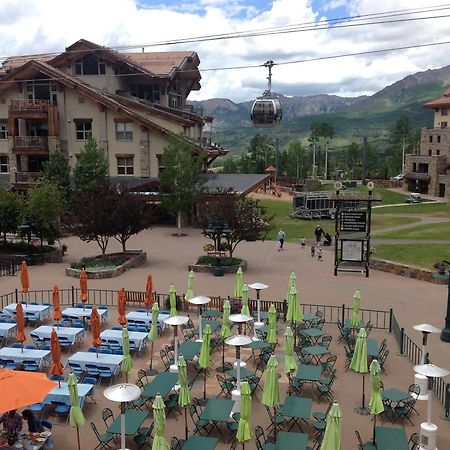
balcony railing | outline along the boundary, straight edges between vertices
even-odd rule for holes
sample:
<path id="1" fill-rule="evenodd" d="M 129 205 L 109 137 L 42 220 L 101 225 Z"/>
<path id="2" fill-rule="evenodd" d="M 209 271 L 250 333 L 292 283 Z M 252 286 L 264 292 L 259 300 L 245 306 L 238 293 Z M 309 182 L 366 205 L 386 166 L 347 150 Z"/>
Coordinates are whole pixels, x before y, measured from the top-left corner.
<path id="1" fill-rule="evenodd" d="M 15 183 L 18 184 L 32 184 L 36 182 L 42 175 L 42 172 L 16 172 L 15 177 Z"/>
<path id="2" fill-rule="evenodd" d="M 11 103 L 8 109 L 12 112 L 38 112 L 47 113 L 49 104 L 49 102 L 45 100 L 11 100 Z"/>
<path id="3" fill-rule="evenodd" d="M 13 139 L 12 151 L 15 152 L 25 151 L 30 152 L 48 152 L 48 137 L 23 136 L 14 136 Z"/>

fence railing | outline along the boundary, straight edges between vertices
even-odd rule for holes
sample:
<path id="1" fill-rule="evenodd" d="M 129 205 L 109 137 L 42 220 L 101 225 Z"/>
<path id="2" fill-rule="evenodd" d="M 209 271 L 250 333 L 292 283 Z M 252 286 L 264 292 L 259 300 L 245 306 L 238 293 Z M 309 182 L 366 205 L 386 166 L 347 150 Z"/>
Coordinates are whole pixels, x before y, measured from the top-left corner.
<path id="1" fill-rule="evenodd" d="M 20 265 L 21 263 L 20 258 L 3 258 L 1 259 L 0 260 L 0 276 L 14 276 L 16 272 L 20 269 Z"/>

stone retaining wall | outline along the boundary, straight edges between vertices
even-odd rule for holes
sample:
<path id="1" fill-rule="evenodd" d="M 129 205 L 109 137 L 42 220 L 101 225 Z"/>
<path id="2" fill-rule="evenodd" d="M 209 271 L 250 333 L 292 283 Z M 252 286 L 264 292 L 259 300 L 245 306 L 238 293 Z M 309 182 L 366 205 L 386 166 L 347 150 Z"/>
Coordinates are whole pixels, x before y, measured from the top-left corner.
<path id="1" fill-rule="evenodd" d="M 207 273 L 212 273 L 214 268 L 214 266 L 206 265 L 195 264 L 191 264 L 187 266 L 189 271 Z M 246 271 L 247 267 L 247 263 L 244 259 L 239 265 L 227 266 L 221 266 L 224 270 L 225 273 L 234 273 L 238 270 L 239 266 L 241 267 L 243 271 Z"/>
<path id="2" fill-rule="evenodd" d="M 434 272 L 416 267 L 379 259 L 371 258 L 370 261 L 370 267 L 373 269 L 391 273 L 402 276 L 421 280 L 438 284 L 447 283 L 446 279 L 443 281 L 434 277 Z"/>

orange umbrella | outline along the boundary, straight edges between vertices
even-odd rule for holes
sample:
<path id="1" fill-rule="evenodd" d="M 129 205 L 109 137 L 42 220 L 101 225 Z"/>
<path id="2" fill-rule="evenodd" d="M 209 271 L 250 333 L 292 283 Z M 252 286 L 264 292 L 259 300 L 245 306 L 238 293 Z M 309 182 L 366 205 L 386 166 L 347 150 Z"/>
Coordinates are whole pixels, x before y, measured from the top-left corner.
<path id="1" fill-rule="evenodd" d="M 147 308 L 147 312 L 152 306 L 154 302 L 153 289 L 152 275 L 150 274 L 149 273 L 147 280 L 145 298 L 145 304 Z"/>
<path id="2" fill-rule="evenodd" d="M 85 270 L 83 268 L 80 273 L 80 281 L 81 299 L 82 303 L 86 303 L 88 299 L 87 288 L 87 275 Z"/>
<path id="3" fill-rule="evenodd" d="M 53 302 L 53 317 L 56 322 L 59 322 L 62 318 L 62 316 L 60 308 L 60 301 L 59 290 L 57 286 L 55 285 L 53 290 L 53 294 L 52 298 Z"/>
<path id="4" fill-rule="evenodd" d="M 92 312 L 90 317 L 91 323 L 91 328 L 93 336 L 93 346 L 97 348 L 97 357 L 98 355 L 98 348 L 101 344 L 100 331 L 100 317 L 98 313 L 97 309 L 95 306 L 92 308 Z"/>
<path id="5" fill-rule="evenodd" d="M 41 402 L 49 392 L 56 387 L 56 383 L 48 379 L 46 373 L 36 372 L 18 371 L 6 369 L 0 369 L 0 391 L 2 394 L 0 397 L 0 414 L 11 410 L 16 409 L 32 404 Z"/>
<path id="6" fill-rule="evenodd" d="M 64 370 L 63 366 L 61 362 L 61 350 L 58 335 L 54 328 L 51 333 L 51 346 L 52 364 L 50 368 L 50 373 L 53 375 L 60 376 L 63 374 Z M 59 384 L 60 386 L 60 380 L 58 380 Z"/>
<path id="7" fill-rule="evenodd" d="M 29 275 L 27 266 L 26 261 L 23 260 L 21 264 L 21 277 L 20 275 L 22 288 L 22 293 L 25 294 L 28 292 L 30 285 Z"/>
<path id="8" fill-rule="evenodd" d="M 127 321 L 127 319 L 125 315 L 126 303 L 126 294 L 124 288 L 120 288 L 119 292 L 118 293 L 118 323 L 122 325 L 126 325 Z"/>
<path id="9" fill-rule="evenodd" d="M 26 340 L 26 338 L 24 330 L 25 326 L 24 315 L 23 310 L 22 303 L 19 302 L 16 307 L 16 316 L 17 330 L 16 341 L 21 343 L 22 345 Z M 22 352 L 23 350 L 23 344 L 22 346 Z"/>

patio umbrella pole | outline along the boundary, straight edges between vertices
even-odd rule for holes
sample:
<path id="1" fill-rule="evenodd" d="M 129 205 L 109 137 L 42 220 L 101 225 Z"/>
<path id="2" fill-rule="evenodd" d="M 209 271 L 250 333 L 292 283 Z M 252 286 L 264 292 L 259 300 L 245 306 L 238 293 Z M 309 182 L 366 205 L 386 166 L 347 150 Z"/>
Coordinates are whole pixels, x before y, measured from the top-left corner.
<path id="1" fill-rule="evenodd" d="M 78 426 L 76 427 L 77 433 L 77 440 L 78 450 L 81 450 L 80 441 L 79 428 Z"/>
<path id="2" fill-rule="evenodd" d="M 185 425 L 185 439 L 188 440 L 188 434 L 189 434 L 187 418 L 187 409 L 185 405 L 184 409 Z"/>
<path id="3" fill-rule="evenodd" d="M 125 444 L 125 403 L 122 402 L 121 405 L 121 449 L 124 450 L 126 449 Z"/>
<path id="4" fill-rule="evenodd" d="M 206 400 L 206 377 L 207 379 L 206 369 L 204 369 L 204 378 L 203 395 L 203 400 Z"/>
<path id="5" fill-rule="evenodd" d="M 376 444 L 375 439 L 375 434 L 376 422 L 377 416 L 375 413 L 374 418 L 373 433 L 373 442 L 374 446 Z"/>

